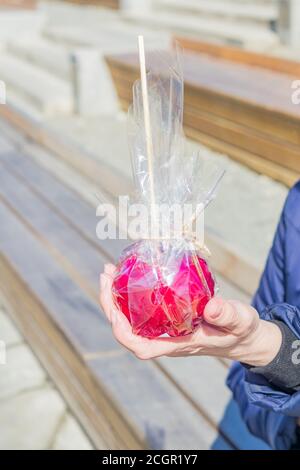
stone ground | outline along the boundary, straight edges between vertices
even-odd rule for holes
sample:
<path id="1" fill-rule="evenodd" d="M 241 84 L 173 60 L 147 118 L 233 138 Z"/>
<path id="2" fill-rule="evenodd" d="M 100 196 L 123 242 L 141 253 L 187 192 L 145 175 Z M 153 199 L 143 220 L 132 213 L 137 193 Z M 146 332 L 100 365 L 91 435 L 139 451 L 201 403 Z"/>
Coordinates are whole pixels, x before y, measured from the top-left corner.
<path id="1" fill-rule="evenodd" d="M 26 450 L 30 449 L 39 450 L 49 449 L 62 450 L 91 450 L 93 446 L 68 408 L 66 403 L 22 336 L 9 317 L 7 312 L 1 302 L 0 295 L 0 340 L 6 344 L 6 364 L 0 364 L 0 450 Z"/>

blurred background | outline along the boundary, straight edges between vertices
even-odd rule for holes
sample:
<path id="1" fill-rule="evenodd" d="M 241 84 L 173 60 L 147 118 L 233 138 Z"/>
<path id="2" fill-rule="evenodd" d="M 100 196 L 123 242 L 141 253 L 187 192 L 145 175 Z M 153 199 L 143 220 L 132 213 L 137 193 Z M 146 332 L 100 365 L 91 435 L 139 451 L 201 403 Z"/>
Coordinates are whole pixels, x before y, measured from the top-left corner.
<path id="1" fill-rule="evenodd" d="M 146 50 L 172 50 L 176 41 L 184 48 L 185 107 L 184 122 L 188 151 L 196 150 L 204 161 L 213 161 L 227 170 L 217 198 L 206 213 L 206 242 L 212 253 L 211 262 L 223 296 L 249 302 L 257 286 L 287 192 L 300 176 L 299 95 L 300 81 L 300 0 L 0 0 L 0 354 L 0 449 L 264 449 L 266 445 L 248 433 L 225 384 L 229 362 L 213 358 L 164 359 L 144 362 L 138 361 L 116 344 L 98 306 L 98 277 L 105 263 L 115 261 L 127 241 L 99 241 L 96 237 L 96 207 L 100 199 L 115 202 L 118 196 L 131 193 L 133 186 L 126 131 L 126 112 L 132 98 L 132 83 L 138 76 L 137 35 L 144 34 Z"/>

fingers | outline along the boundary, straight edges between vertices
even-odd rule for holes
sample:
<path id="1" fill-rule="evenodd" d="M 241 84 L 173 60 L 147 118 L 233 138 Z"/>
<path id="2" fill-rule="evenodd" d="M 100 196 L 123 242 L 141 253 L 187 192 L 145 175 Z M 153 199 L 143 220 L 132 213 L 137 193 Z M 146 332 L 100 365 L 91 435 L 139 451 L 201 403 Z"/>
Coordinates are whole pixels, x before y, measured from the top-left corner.
<path id="1" fill-rule="evenodd" d="M 142 360 L 153 359 L 165 355 L 172 355 L 176 349 L 176 343 L 172 341 L 169 342 L 146 338 L 133 334 L 131 325 L 125 316 L 120 311 L 114 310 L 112 316 L 112 325 L 113 333 L 118 342 L 135 354 L 136 357 Z"/>
<path id="2" fill-rule="evenodd" d="M 258 320 L 258 315 L 255 309 L 238 301 L 226 301 L 220 298 L 213 298 L 206 306 L 204 313 L 204 318 L 207 323 L 226 330 L 236 335 L 241 335 L 249 333 L 255 326 Z"/>
<path id="3" fill-rule="evenodd" d="M 136 335 L 133 334 L 131 326 L 129 322 L 123 313 L 115 309 L 112 309 L 111 314 L 111 321 L 113 333 L 118 342 L 124 346 L 131 351 L 133 351 L 139 339 Z"/>
<path id="4" fill-rule="evenodd" d="M 112 265 L 114 264 L 108 263 L 104 265 L 104 270 L 105 274 L 106 274 L 112 278 L 113 278 L 114 275 L 116 271 L 116 266 Z"/>
<path id="5" fill-rule="evenodd" d="M 100 278 L 100 302 L 105 313 L 112 326 L 113 333 L 118 342 L 130 351 L 134 353 L 139 359 L 147 359 L 156 358 L 162 356 L 182 356 L 198 354 L 199 355 L 205 354 L 216 355 L 220 349 L 229 348 L 234 341 L 236 337 L 241 337 L 254 330 L 256 322 L 258 321 L 258 314 L 253 308 L 236 301 L 226 301 L 220 298 L 214 298 L 207 305 L 204 312 L 204 318 L 205 322 L 192 334 L 188 336 L 175 338 L 165 338 L 149 339 L 133 334 L 131 325 L 127 318 L 117 307 L 114 302 L 112 294 L 112 289 L 113 277 L 116 270 L 115 266 L 110 264 L 105 266 L 104 272 Z"/>
<path id="6" fill-rule="evenodd" d="M 176 347 L 176 345 L 171 342 L 168 344 L 162 341 L 140 337 L 132 333 L 132 328 L 127 318 L 123 314 L 115 305 L 112 295 L 112 290 L 113 276 L 116 270 L 115 266 L 110 264 L 105 265 L 104 273 L 100 275 L 100 303 L 106 316 L 112 325 L 113 333 L 118 342 L 136 355 L 140 359 L 147 359 L 172 354 Z"/>
<path id="7" fill-rule="evenodd" d="M 108 264 L 104 266 L 104 272 L 100 276 L 100 292 L 99 296 L 100 304 L 105 314 L 111 323 L 111 314 L 112 310 L 116 308 L 113 301 L 112 295 L 112 291 L 113 275 L 116 269 L 114 265 Z"/>

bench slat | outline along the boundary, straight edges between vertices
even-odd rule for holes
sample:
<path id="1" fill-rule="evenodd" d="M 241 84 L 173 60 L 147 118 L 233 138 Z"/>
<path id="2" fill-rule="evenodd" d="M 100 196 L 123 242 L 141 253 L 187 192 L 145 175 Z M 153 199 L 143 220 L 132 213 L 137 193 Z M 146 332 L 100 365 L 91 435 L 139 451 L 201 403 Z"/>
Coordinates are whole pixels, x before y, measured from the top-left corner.
<path id="1" fill-rule="evenodd" d="M 184 126 L 188 136 L 202 143 L 227 154 L 258 172 L 262 172 L 290 186 L 299 178 L 300 166 L 300 155 L 299 148 L 300 138 L 299 129 L 300 113 L 299 108 L 293 104 L 291 97 L 291 84 L 296 75 L 290 67 L 288 74 L 262 67 L 248 65 L 246 61 L 229 60 L 216 53 L 217 45 L 211 54 L 203 52 L 197 54 L 189 52 L 185 53 L 183 59 L 183 66 L 185 82 L 185 97 Z M 108 56 L 107 60 L 122 107 L 126 110 L 132 99 L 132 84 L 138 76 L 138 58 L 133 53 L 113 56 Z M 156 71 L 157 62 L 149 53 L 148 62 Z"/>
<path id="2" fill-rule="evenodd" d="M 92 362 L 92 367 L 101 382 L 105 384 L 112 395 L 113 399 L 120 401 L 122 406 L 128 407 L 138 420 L 139 430 L 152 449 L 209 449 L 216 436 L 216 431 L 193 407 L 155 366 L 152 362 L 142 362 L 136 359 L 131 355 L 127 354 L 124 356 L 111 359 L 107 368 L 104 357 Z"/>
<path id="3" fill-rule="evenodd" d="M 16 151 L 7 155 L 3 156 L 2 161 L 9 165 L 19 177 L 25 179 L 32 188 L 58 212 L 71 226 L 76 228 L 82 236 L 97 247 L 111 261 L 116 260 L 123 248 L 128 244 L 123 240 L 97 240 L 96 233 L 96 225 L 97 221 L 96 214 L 96 209 L 93 211 L 92 207 L 84 201 L 73 191 L 63 185 L 59 180 L 33 161 L 30 157 L 17 155 Z"/>
<path id="4" fill-rule="evenodd" d="M 113 340 L 110 329 L 105 320 L 100 314 L 97 304 L 88 298 L 54 261 L 46 251 L 42 244 L 38 242 L 23 224 L 13 216 L 10 210 L 1 203 L 0 208 L 1 229 L 0 234 L 0 250 L 30 290 L 39 300 L 65 335 L 82 354 L 103 351 L 114 351 L 118 349 L 117 343 Z M 5 278 L 1 281 L 5 284 Z"/>
<path id="5" fill-rule="evenodd" d="M 14 150 L 14 147 L 11 142 L 8 141 L 8 139 L 1 135 L 0 136 L 0 154 L 5 154 L 10 152 Z"/>
<path id="6" fill-rule="evenodd" d="M 226 377 L 228 372 L 227 368 L 215 358 L 209 357 L 175 358 L 166 358 L 159 359 L 159 364 L 167 371 L 169 376 L 176 381 L 185 394 L 190 397 L 191 401 L 197 405 L 208 417 L 217 427 L 223 415 L 224 410 L 230 398 L 231 394 L 225 384 Z"/>
<path id="7" fill-rule="evenodd" d="M 47 206 L 43 200 L 39 199 L 37 195 L 26 186 L 23 181 L 15 177 L 5 166 L 1 165 L 2 161 L 0 155 L 0 193 L 7 202 L 25 223 L 30 224 L 31 230 L 35 232 L 35 236 L 41 241 L 44 246 L 69 274 L 75 280 L 95 298 L 98 300 L 99 273 L 103 271 L 104 263 L 108 260 L 96 249 L 53 210 Z"/>

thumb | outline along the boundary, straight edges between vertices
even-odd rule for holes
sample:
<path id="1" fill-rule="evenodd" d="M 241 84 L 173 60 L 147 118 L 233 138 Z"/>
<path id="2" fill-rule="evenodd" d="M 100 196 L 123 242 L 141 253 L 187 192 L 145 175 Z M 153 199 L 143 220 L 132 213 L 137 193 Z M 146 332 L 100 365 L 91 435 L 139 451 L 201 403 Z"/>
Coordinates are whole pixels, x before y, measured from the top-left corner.
<path id="1" fill-rule="evenodd" d="M 213 298 L 207 303 L 204 313 L 204 318 L 207 323 L 227 330 L 237 335 L 245 333 L 252 330 L 258 320 L 258 315 L 255 309 L 238 301 L 226 301 L 220 298 Z"/>

